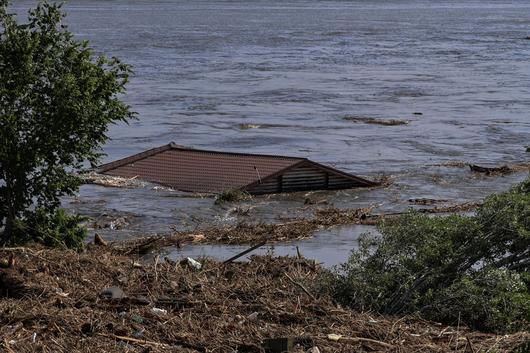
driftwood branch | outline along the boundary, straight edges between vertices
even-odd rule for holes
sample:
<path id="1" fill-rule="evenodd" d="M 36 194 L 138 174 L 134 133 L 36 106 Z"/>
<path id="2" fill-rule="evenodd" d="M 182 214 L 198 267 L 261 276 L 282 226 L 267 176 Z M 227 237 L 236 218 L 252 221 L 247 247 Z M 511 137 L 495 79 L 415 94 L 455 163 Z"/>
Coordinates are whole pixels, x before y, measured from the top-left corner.
<path id="1" fill-rule="evenodd" d="M 372 339 L 360 337 L 344 337 L 340 335 L 335 335 L 331 334 L 327 336 L 328 340 L 344 343 L 349 344 L 365 343 L 370 344 L 374 344 L 387 348 L 391 349 L 395 348 L 394 345 L 384 342 Z"/>
<path id="2" fill-rule="evenodd" d="M 159 342 L 153 341 L 144 340 L 131 337 L 114 335 L 112 334 L 106 334 L 100 333 L 99 336 L 110 338 L 136 344 L 142 345 L 146 345 L 155 346 L 161 348 L 165 348 L 169 349 L 174 347 L 168 344 Z"/>
<path id="3" fill-rule="evenodd" d="M 262 246 L 264 246 L 267 242 L 267 240 L 265 240 L 240 253 L 224 261 L 224 264 L 230 263 L 239 258 Z"/>
<path id="4" fill-rule="evenodd" d="M 315 296 L 310 292 L 309 292 L 307 288 L 300 283 L 295 281 L 286 273 L 285 274 L 285 275 L 290 282 L 294 284 L 300 288 L 310 297 L 315 301 L 317 300 Z"/>

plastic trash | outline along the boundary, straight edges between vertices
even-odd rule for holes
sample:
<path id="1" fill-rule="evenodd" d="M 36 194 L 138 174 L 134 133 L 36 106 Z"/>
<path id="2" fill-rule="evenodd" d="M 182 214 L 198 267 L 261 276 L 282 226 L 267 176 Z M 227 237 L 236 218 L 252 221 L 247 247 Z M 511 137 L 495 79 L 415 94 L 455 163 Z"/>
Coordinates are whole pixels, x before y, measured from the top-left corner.
<path id="1" fill-rule="evenodd" d="M 150 310 L 154 313 L 157 314 L 162 314 L 164 315 L 168 313 L 166 309 L 163 309 L 154 307 Z"/>
<path id="2" fill-rule="evenodd" d="M 190 257 L 187 257 L 187 258 L 181 261 L 181 264 L 187 265 L 197 270 L 201 270 L 202 266 L 203 265 L 199 262 Z"/>

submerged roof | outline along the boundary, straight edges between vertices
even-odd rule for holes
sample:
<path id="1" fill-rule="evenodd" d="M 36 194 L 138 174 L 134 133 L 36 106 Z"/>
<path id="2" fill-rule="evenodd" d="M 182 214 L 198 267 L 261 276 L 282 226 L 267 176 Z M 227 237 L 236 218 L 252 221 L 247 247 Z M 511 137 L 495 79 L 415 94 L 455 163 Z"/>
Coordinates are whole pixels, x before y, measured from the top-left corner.
<path id="1" fill-rule="evenodd" d="M 320 171 L 326 175 L 331 174 L 343 179 L 352 181 L 356 186 L 373 186 L 375 183 L 335 169 L 316 163 L 304 158 L 280 156 L 212 151 L 195 149 L 172 143 L 103 165 L 98 169 L 100 173 L 130 178 L 135 177 L 148 181 L 172 187 L 178 190 L 192 192 L 219 192 L 229 189 L 236 189 L 249 190 L 267 180 L 280 177 L 283 173 L 302 166 Z M 320 187 L 324 189 L 328 187 Z"/>

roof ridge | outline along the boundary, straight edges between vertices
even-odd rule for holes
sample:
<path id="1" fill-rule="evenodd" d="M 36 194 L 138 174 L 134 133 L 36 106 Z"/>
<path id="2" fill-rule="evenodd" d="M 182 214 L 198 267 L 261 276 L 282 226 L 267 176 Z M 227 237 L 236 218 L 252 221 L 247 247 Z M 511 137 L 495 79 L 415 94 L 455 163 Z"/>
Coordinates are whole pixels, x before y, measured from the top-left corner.
<path id="1" fill-rule="evenodd" d="M 309 159 L 302 157 L 297 157 L 277 155 L 261 154 L 246 153 L 210 150 L 200 149 L 196 149 L 192 147 L 178 144 L 172 141 L 170 143 L 157 147 L 111 162 L 102 165 L 97 168 L 97 172 L 101 173 L 128 164 L 133 163 L 138 161 L 169 150 L 179 150 L 193 152 L 208 153 L 237 156 L 245 156 L 261 158 L 285 159 L 299 161 L 306 161 Z"/>
<path id="2" fill-rule="evenodd" d="M 309 160 L 304 157 L 300 157 L 277 155 L 269 154 L 249 153 L 235 152 L 227 151 L 211 150 L 201 149 L 197 149 L 193 147 L 181 145 L 172 142 L 167 145 L 172 149 L 191 151 L 206 153 L 210 153 L 240 156 L 263 157 L 270 158 L 287 159 L 291 159 L 300 161 L 305 160 Z"/>

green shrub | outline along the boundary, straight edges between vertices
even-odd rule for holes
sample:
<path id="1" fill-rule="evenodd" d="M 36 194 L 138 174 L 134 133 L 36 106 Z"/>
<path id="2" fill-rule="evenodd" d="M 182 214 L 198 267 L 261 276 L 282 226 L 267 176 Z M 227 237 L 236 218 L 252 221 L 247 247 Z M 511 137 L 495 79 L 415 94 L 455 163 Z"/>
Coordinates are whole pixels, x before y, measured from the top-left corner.
<path id="1" fill-rule="evenodd" d="M 87 219 L 77 215 L 69 215 L 63 209 L 59 209 L 54 213 L 50 214 L 47 210 L 39 209 L 34 212 L 28 214 L 27 218 L 17 220 L 14 233 L 14 239 L 16 243 L 21 244 L 29 242 L 33 242 L 42 244 L 46 246 L 79 249 L 84 248 L 84 241 L 87 235 L 87 230 L 79 224 Z"/>
<path id="2" fill-rule="evenodd" d="M 500 194 L 491 196 L 486 199 L 482 207 L 477 210 L 477 222 L 481 225 L 482 229 L 480 240 L 482 247 L 486 248 L 489 255 L 489 261 L 493 262 L 496 267 L 506 267 L 513 270 L 530 272 L 530 177 L 507 192 Z"/>
<path id="3" fill-rule="evenodd" d="M 216 196 L 215 203 L 216 205 L 220 205 L 226 202 L 234 202 L 246 200 L 250 198 L 252 196 L 246 192 L 239 189 L 228 189 L 223 191 Z"/>
<path id="4" fill-rule="evenodd" d="M 470 326 L 485 331 L 506 332 L 519 330 L 530 322 L 530 293 L 528 289 L 528 273 L 521 274 L 510 270 L 495 268 L 484 268 L 484 269 L 463 277 L 448 287 L 437 292 L 432 292 L 426 295 L 426 301 L 432 303 L 422 308 L 422 313 L 432 319 L 444 322 L 455 322 L 455 313 L 459 314 L 461 319 Z"/>
<path id="5" fill-rule="evenodd" d="M 473 327 L 485 330 L 502 332 L 518 328 L 516 324 L 530 320 L 530 296 L 527 282 L 530 260 L 530 178 L 505 193 L 488 197 L 475 216 L 454 215 L 443 217 L 434 217 L 412 212 L 397 218 L 384 220 L 378 227 L 381 235 L 373 236 L 366 234 L 360 237 L 358 250 L 353 251 L 348 261 L 339 267 L 322 275 L 319 285 L 321 289 L 332 294 L 338 302 L 360 310 L 372 310 L 386 314 L 420 313 L 427 318 L 452 323 L 459 319 Z"/>

